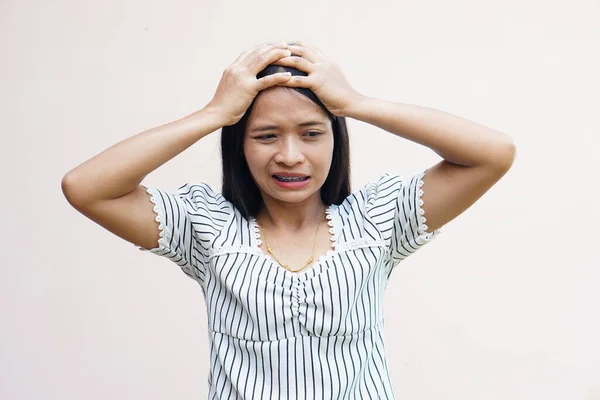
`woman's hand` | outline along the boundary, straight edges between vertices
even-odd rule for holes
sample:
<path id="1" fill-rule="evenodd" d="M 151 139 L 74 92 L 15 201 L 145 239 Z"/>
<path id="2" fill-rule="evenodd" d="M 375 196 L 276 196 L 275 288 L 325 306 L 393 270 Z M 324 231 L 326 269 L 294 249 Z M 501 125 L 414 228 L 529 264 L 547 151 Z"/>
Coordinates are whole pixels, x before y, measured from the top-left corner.
<path id="1" fill-rule="evenodd" d="M 297 42 L 286 47 L 295 55 L 281 58 L 274 64 L 285 66 L 293 67 L 299 70 L 306 72 L 309 76 L 294 76 L 288 80 L 278 84 L 279 86 L 296 87 L 300 87 L 309 89 L 316 94 L 319 99 L 331 113 L 337 116 L 343 116 L 348 108 L 362 97 L 360 94 L 352 88 L 344 76 L 338 64 L 329 58 L 319 50 L 304 43 Z"/>
<path id="2" fill-rule="evenodd" d="M 284 43 L 276 44 L 261 45 L 242 53 L 234 63 L 224 71 L 220 82 L 213 98 L 206 107 L 219 115 L 224 127 L 232 125 L 240 120 L 258 93 L 262 90 L 285 82 L 290 79 L 289 73 L 278 73 L 257 79 L 256 75 L 265 68 L 283 57 L 290 56 L 291 52 L 287 49 L 288 45 Z"/>

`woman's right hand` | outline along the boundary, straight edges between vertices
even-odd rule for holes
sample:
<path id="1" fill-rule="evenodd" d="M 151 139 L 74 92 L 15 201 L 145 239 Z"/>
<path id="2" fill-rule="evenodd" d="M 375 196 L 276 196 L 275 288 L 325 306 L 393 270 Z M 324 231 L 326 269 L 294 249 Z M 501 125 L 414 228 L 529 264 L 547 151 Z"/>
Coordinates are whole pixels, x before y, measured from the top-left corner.
<path id="1" fill-rule="evenodd" d="M 256 75 L 269 65 L 284 57 L 290 56 L 291 52 L 287 48 L 287 43 L 260 45 L 241 54 L 229 68 L 225 69 L 213 99 L 208 103 L 207 108 L 213 110 L 222 118 L 223 126 L 231 126 L 240 120 L 258 93 L 267 88 L 287 81 L 292 76 L 288 73 L 278 73 L 257 79 Z"/>

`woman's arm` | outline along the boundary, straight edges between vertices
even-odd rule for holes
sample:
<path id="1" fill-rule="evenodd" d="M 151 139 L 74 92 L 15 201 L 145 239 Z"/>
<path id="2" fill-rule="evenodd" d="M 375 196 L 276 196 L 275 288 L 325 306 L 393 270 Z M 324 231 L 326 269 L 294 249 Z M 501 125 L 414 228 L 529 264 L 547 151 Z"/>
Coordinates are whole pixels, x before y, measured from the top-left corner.
<path id="1" fill-rule="evenodd" d="M 188 116 L 161 126 L 156 127 L 128 138 L 114 145 L 68 172 L 62 180 L 62 188 L 65 195 L 70 202 L 81 206 L 94 201 L 114 199 L 125 195 L 133 191 L 148 174 L 179 154 L 203 137 L 216 130 L 222 126 L 218 115 L 207 109 L 203 109 Z"/>
<path id="2" fill-rule="evenodd" d="M 371 124 L 409 140 L 430 148 L 447 161 L 465 167 L 477 167 L 496 168 L 500 170 L 507 170 L 511 165 L 515 156 L 515 146 L 511 138 L 503 133 L 442 111 L 416 105 L 397 103 L 362 96 L 350 104 L 344 115 Z"/>
<path id="3" fill-rule="evenodd" d="M 349 106 L 343 115 L 372 124 L 404 138 L 428 147 L 445 159 L 427 170 L 424 180 L 423 206 L 429 231 L 437 229 L 465 211 L 493 186 L 510 168 L 516 156 L 516 146 L 509 136 L 489 128 L 444 112 L 421 106 L 392 102 L 359 96 Z"/>
<path id="4" fill-rule="evenodd" d="M 140 183 L 146 175 L 186 149 L 202 137 L 219 128 L 219 119 L 208 110 L 203 110 L 181 119 L 143 132 L 118 143 L 67 173 L 62 181 L 62 190 L 69 203 L 78 211 L 88 218 L 114 234 L 136 245 L 148 249 L 157 248 L 160 237 L 156 216 L 149 195 Z"/>

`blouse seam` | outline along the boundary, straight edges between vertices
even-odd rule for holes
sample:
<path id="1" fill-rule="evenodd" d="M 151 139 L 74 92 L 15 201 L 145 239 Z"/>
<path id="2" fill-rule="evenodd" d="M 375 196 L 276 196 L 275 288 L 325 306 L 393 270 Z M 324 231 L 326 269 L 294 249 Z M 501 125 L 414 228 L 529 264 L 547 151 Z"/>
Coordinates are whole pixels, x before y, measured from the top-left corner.
<path id="1" fill-rule="evenodd" d="M 319 258 L 323 258 L 346 251 L 349 251 L 369 247 L 385 247 L 385 244 L 383 240 L 357 239 L 349 242 L 343 242 L 337 245 L 336 249 L 330 250 L 326 253 L 320 256 Z M 216 249 L 212 248 L 209 248 L 209 254 L 207 258 L 210 259 L 220 255 L 229 254 L 238 252 L 259 255 L 272 259 L 273 258 L 259 249 L 255 249 L 253 246 L 247 245 L 226 245 L 228 246 L 223 246 Z"/>
<path id="2" fill-rule="evenodd" d="M 154 219 L 158 224 L 159 237 L 157 247 L 150 249 L 146 249 L 142 246 L 138 246 L 139 249 L 143 251 L 149 251 L 153 252 L 165 250 L 167 248 L 166 244 L 165 231 L 164 227 L 154 195 L 153 189 L 147 187 L 146 192 L 150 195 L 149 200 L 153 205 L 153 212 L 156 214 Z"/>
<path id="3" fill-rule="evenodd" d="M 348 334 L 326 335 L 322 336 L 316 335 L 300 335 L 271 340 L 250 340 L 237 337 L 226 333 L 211 329 L 212 328 L 208 327 L 209 332 L 213 333 L 217 333 L 234 339 L 247 342 L 260 343 L 266 343 L 279 342 L 284 340 L 288 340 L 302 338 L 306 337 L 317 338 L 330 338 L 339 337 L 356 336 L 372 330 L 380 329 L 384 329 L 384 321 L 385 320 L 381 319 L 373 325 L 367 328 L 355 333 Z"/>
<path id="4" fill-rule="evenodd" d="M 427 170 L 425 170 L 417 175 L 418 184 L 416 189 L 417 193 L 416 205 L 417 209 L 415 210 L 417 215 L 417 229 L 418 237 L 423 237 L 426 239 L 433 239 L 441 231 L 441 227 L 431 232 L 426 232 L 429 228 L 426 224 L 427 219 L 425 216 L 425 211 L 423 208 L 424 202 L 422 198 L 424 193 L 421 188 L 425 185 L 423 179 L 426 174 Z M 403 243 L 407 243 L 404 240 Z"/>

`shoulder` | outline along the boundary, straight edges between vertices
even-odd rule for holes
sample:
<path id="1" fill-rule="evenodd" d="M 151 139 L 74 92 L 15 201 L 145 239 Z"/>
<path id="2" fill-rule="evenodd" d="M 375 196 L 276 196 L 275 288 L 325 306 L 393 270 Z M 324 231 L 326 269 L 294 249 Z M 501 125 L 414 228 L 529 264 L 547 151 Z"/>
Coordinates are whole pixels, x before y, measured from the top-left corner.
<path id="1" fill-rule="evenodd" d="M 392 196 L 397 196 L 398 192 L 403 186 L 404 182 L 404 178 L 398 175 L 385 172 L 380 174 L 374 179 L 365 184 L 359 189 L 350 194 L 343 202 L 341 206 L 362 205 L 366 208 L 370 208 L 377 204 L 380 201 Z"/>
<path id="2" fill-rule="evenodd" d="M 364 186 L 367 193 L 368 197 L 371 202 L 375 201 L 378 198 L 385 197 L 393 193 L 398 191 L 402 188 L 404 181 L 404 177 L 402 176 L 386 172 L 379 175 L 376 180 Z"/>
<path id="3" fill-rule="evenodd" d="M 403 186 L 404 177 L 386 172 L 380 174 L 374 179 L 363 185 L 359 189 L 354 191 L 347 197 L 343 200 L 341 204 L 334 206 L 340 210 L 341 216 L 360 213 L 365 214 L 374 208 L 378 208 L 383 204 L 390 203 L 393 199 L 397 198 L 399 192 Z"/>
<path id="4" fill-rule="evenodd" d="M 164 191 L 159 192 L 170 196 L 173 201 L 176 201 L 186 208 L 190 214 L 195 214 L 199 216 L 207 216 L 214 217 L 218 219 L 222 219 L 234 213 L 234 207 L 222 194 L 214 190 L 209 184 L 202 182 L 197 183 L 189 182 L 180 186 L 173 192 L 168 194 Z"/>
<path id="5" fill-rule="evenodd" d="M 223 197 L 221 193 L 215 191 L 209 184 L 202 182 L 198 183 L 186 183 L 180 186 L 177 190 L 175 194 L 185 198 L 192 199 L 195 201 L 199 201 L 211 203 L 216 204 L 227 202 L 227 200 Z"/>

